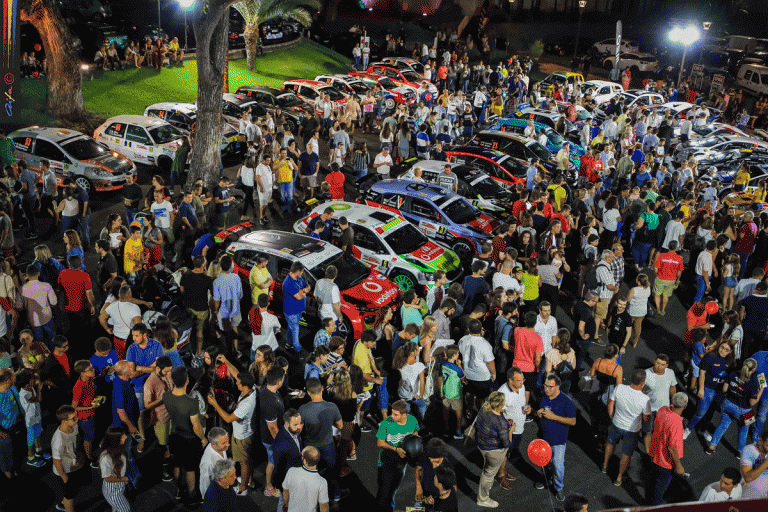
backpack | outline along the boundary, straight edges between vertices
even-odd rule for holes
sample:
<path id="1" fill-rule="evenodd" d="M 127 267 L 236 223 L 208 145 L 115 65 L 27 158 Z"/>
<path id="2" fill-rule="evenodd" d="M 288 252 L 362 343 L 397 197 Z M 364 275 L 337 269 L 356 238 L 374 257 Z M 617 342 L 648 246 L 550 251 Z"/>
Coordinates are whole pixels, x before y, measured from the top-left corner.
<path id="1" fill-rule="evenodd" d="M 607 267 L 609 266 L 601 261 L 601 262 L 589 269 L 586 274 L 584 280 L 584 284 L 585 290 L 590 291 L 596 290 L 601 287 L 603 283 L 599 279 L 597 273 L 597 269 L 601 266 Z"/>
<path id="2" fill-rule="evenodd" d="M 572 379 L 574 369 L 570 362 L 566 359 L 557 364 L 554 369 L 554 373 L 564 382 Z"/>

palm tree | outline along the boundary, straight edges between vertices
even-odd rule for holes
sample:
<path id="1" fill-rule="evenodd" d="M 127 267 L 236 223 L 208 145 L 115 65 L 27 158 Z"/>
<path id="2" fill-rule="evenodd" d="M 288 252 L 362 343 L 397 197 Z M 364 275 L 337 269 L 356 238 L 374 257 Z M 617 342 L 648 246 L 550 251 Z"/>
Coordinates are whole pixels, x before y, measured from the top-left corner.
<path id="1" fill-rule="evenodd" d="M 257 68 L 255 60 L 257 43 L 259 35 L 259 25 L 268 20 L 280 17 L 287 18 L 293 18 L 305 26 L 310 26 L 312 22 L 312 17 L 309 9 L 318 10 L 321 5 L 320 0 L 241 0 L 233 4 L 234 8 L 241 14 L 246 24 L 244 31 L 244 37 L 246 45 L 247 63 L 249 69 L 255 72 Z"/>

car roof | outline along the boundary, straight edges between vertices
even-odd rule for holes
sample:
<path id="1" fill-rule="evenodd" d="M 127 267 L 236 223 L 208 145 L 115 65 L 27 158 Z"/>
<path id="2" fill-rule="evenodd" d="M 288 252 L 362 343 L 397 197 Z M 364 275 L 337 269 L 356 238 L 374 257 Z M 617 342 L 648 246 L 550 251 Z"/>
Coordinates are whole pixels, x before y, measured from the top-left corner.
<path id="1" fill-rule="evenodd" d="M 495 131 L 489 130 L 483 130 L 477 135 L 484 135 L 482 134 L 493 135 L 497 135 L 525 144 L 526 144 L 532 141 L 525 137 L 521 137 L 520 135 L 510 132 Z"/>
<path id="2" fill-rule="evenodd" d="M 768 66 L 755 64 L 745 64 L 753 68 L 755 68 L 760 70 L 764 70 L 768 71 Z"/>
<path id="3" fill-rule="evenodd" d="M 178 111 L 184 113 L 196 113 L 198 107 L 193 103 L 186 103 L 164 102 L 153 104 L 148 106 L 147 109 L 154 108 L 152 109 L 169 110 Z"/>
<path id="4" fill-rule="evenodd" d="M 239 94 L 231 93 L 223 93 L 223 99 L 228 102 L 233 103 L 237 105 L 256 103 L 256 100 L 251 97 Z"/>
<path id="5" fill-rule="evenodd" d="M 254 91 L 263 92 L 277 96 L 286 92 L 288 92 L 281 89 L 264 86 L 242 86 L 237 90 Z"/>
<path id="6" fill-rule="evenodd" d="M 288 259 L 302 261 L 306 267 L 310 267 L 340 252 L 340 249 L 327 242 L 295 233 L 270 230 L 254 231 L 241 236 L 233 243 L 252 245 L 264 252 L 274 255 L 278 255 Z M 312 260 L 311 265 L 307 265 L 308 260 Z M 320 254 L 323 258 L 317 258 Z"/>
<path id="7" fill-rule="evenodd" d="M 328 84 L 320 81 L 304 79 L 295 79 L 293 80 L 289 80 L 284 82 L 284 84 L 292 84 L 307 85 L 307 86 L 320 88 L 321 87 L 328 87 Z"/>
<path id="8" fill-rule="evenodd" d="M 519 111 L 522 114 L 533 114 L 540 115 L 552 118 L 558 118 L 563 115 L 558 112 L 553 112 L 544 109 L 532 107 L 529 107 Z"/>
<path id="9" fill-rule="evenodd" d="M 470 153 L 479 156 L 483 156 L 492 160 L 497 160 L 509 156 L 504 153 L 497 150 L 493 150 L 476 146 L 454 146 L 444 149 L 447 153 Z"/>
<path id="10" fill-rule="evenodd" d="M 418 167 L 424 171 L 438 173 L 443 172 L 445 165 L 449 165 L 451 169 L 458 177 L 463 178 L 469 175 L 484 174 L 480 170 L 470 165 L 460 163 L 456 163 L 434 160 L 424 160 L 418 162 L 413 165 L 413 168 Z"/>
<path id="11" fill-rule="evenodd" d="M 689 107 L 693 107 L 694 105 L 688 102 L 679 102 L 675 101 L 677 102 L 668 102 L 658 106 L 659 107 L 664 107 L 677 110 L 681 110 L 681 109 Z"/>
<path id="12" fill-rule="evenodd" d="M 102 124 L 105 125 L 116 123 L 127 123 L 139 125 L 147 128 L 169 124 L 164 120 L 153 116 L 135 115 L 118 115 L 108 119 Z"/>
<path id="13" fill-rule="evenodd" d="M 416 197 L 426 199 L 434 202 L 442 197 L 446 197 L 451 198 L 458 195 L 438 185 L 411 181 L 402 179 L 390 179 L 380 181 L 374 184 L 370 189 L 380 193 L 393 192 L 411 197 Z M 418 190 L 410 190 L 408 186 L 418 185 Z"/>
<path id="14" fill-rule="evenodd" d="M 56 143 L 60 143 L 80 136 L 84 136 L 85 134 L 74 130 L 59 128 L 54 128 L 34 126 L 30 126 L 13 132 L 7 135 L 11 137 L 16 136 L 30 136 L 41 137 Z"/>
<path id="15" fill-rule="evenodd" d="M 343 201 L 332 201 L 318 206 L 313 211 L 319 214 L 329 207 L 333 209 L 336 215 L 342 215 L 346 217 L 349 222 L 364 226 L 373 230 L 386 225 L 397 219 L 404 221 L 405 219 L 400 215 L 396 213 L 367 205 Z"/>
<path id="16" fill-rule="evenodd" d="M 613 86 L 620 86 L 620 84 L 614 82 L 602 80 L 590 80 L 590 81 L 583 82 L 582 87 L 593 85 L 598 86 L 612 85 Z"/>

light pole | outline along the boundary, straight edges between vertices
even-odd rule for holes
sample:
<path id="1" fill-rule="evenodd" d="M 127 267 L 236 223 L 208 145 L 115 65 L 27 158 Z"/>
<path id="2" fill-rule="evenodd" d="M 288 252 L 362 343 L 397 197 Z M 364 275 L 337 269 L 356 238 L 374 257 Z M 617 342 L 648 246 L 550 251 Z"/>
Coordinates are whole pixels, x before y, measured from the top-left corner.
<path id="1" fill-rule="evenodd" d="M 687 51 L 690 46 L 700 39 L 701 35 L 701 31 L 695 25 L 690 25 L 686 27 L 682 27 L 676 26 L 672 28 L 668 34 L 668 39 L 672 42 L 680 43 L 683 47 L 683 53 L 681 65 L 678 77 L 677 86 L 679 88 L 681 84 Z"/>
<path id="2" fill-rule="evenodd" d="M 708 32 L 711 26 L 712 22 L 710 22 L 704 21 L 706 22 L 702 22 L 702 27 L 703 29 L 705 34 Z M 704 47 L 700 48 L 700 56 L 699 63 L 703 63 L 703 48 Z"/>
<path id="3" fill-rule="evenodd" d="M 177 0 L 180 6 L 184 12 L 184 50 L 186 51 L 188 47 L 187 44 L 187 31 L 188 33 L 187 24 L 187 12 L 189 8 L 193 6 L 195 0 Z"/>
<path id="4" fill-rule="evenodd" d="M 575 42 L 574 55 L 574 62 L 578 51 L 578 46 L 580 37 L 580 33 L 582 18 L 583 11 L 586 5 L 586 0 L 579 0 L 579 13 L 577 27 L 577 33 Z"/>
<path id="5" fill-rule="evenodd" d="M 161 0 L 157 0 L 158 23 L 157 25 L 158 29 L 158 33 L 157 37 L 159 38 L 160 37 L 161 29 Z"/>

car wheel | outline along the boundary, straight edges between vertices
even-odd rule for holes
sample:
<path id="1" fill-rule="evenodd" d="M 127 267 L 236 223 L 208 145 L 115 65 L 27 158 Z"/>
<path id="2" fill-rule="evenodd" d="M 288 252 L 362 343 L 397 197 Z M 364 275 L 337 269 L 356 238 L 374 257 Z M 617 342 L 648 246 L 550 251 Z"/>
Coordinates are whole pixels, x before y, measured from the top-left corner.
<path id="1" fill-rule="evenodd" d="M 396 272 L 391 278 L 392 281 L 399 286 L 402 291 L 405 292 L 411 289 L 414 289 L 417 281 L 411 274 L 403 272 Z"/>
<path id="2" fill-rule="evenodd" d="M 85 191 L 89 196 L 94 190 L 91 181 L 87 178 L 83 176 L 77 176 L 75 179 L 75 183 Z"/>
<path id="3" fill-rule="evenodd" d="M 158 159 L 158 167 L 162 173 L 166 174 L 170 174 L 173 162 L 171 158 L 165 156 Z"/>
<path id="4" fill-rule="evenodd" d="M 388 98 L 384 101 L 384 107 L 388 110 L 394 110 L 396 107 L 396 102 L 392 97 Z"/>
<path id="5" fill-rule="evenodd" d="M 474 250 L 466 240 L 461 239 L 453 243 L 452 248 L 462 262 L 468 262 L 474 255 Z"/>
<path id="6" fill-rule="evenodd" d="M 351 340 L 354 336 L 354 330 L 350 321 L 346 316 L 343 316 L 343 321 L 339 324 L 338 329 L 338 335 L 346 340 Z"/>
<path id="7" fill-rule="evenodd" d="M 295 133 L 296 131 L 297 126 L 294 120 L 290 118 L 286 117 L 285 123 L 284 124 L 288 126 L 288 128 L 291 133 Z"/>

